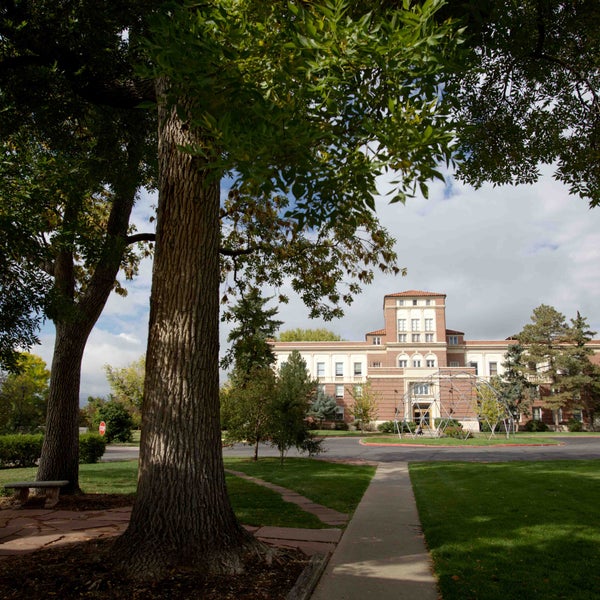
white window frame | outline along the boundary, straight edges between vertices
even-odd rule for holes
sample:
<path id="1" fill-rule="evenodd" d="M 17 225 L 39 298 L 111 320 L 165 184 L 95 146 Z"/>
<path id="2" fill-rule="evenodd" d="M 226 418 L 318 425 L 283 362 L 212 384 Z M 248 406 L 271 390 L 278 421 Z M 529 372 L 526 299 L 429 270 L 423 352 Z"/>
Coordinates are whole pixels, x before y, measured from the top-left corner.
<path id="1" fill-rule="evenodd" d="M 457 335 L 449 335 L 448 338 L 448 344 L 451 345 L 458 345 L 459 341 L 459 336 Z"/>
<path id="2" fill-rule="evenodd" d="M 325 362 L 320 361 L 316 363 L 317 373 L 317 377 L 325 377 Z"/>
<path id="3" fill-rule="evenodd" d="M 405 333 L 399 333 L 398 336 L 398 343 L 407 343 L 407 334 Z"/>
<path id="4" fill-rule="evenodd" d="M 405 322 L 408 321 L 404 318 L 400 318 L 399 320 L 398 318 L 398 331 L 402 331 L 403 332 L 407 330 L 406 327 L 407 323 Z"/>
<path id="5" fill-rule="evenodd" d="M 412 318 L 414 319 L 411 319 L 411 331 L 416 332 L 420 331 L 420 319 L 416 318 Z"/>
<path id="6" fill-rule="evenodd" d="M 411 335 L 411 339 L 412 343 L 420 343 L 420 334 L 418 333 L 414 333 L 412 334 Z"/>
<path id="7" fill-rule="evenodd" d="M 425 336 L 425 341 L 426 343 L 430 343 L 434 341 L 434 334 L 432 333 L 426 333 Z"/>
<path id="8" fill-rule="evenodd" d="M 335 362 L 335 377 L 343 377 L 344 375 L 344 363 L 342 362 Z"/>

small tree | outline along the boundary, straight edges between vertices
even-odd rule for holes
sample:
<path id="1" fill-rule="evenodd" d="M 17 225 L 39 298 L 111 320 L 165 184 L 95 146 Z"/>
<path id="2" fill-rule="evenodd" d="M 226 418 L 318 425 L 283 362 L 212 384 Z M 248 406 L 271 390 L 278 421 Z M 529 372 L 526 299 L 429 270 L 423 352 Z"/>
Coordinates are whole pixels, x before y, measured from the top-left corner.
<path id="1" fill-rule="evenodd" d="M 105 438 L 107 443 L 111 443 L 115 441 L 126 442 L 130 442 L 132 438 L 133 419 L 126 406 L 117 400 L 111 399 L 111 400 L 98 403 L 92 423 L 93 428 L 97 430 L 101 421 L 106 422 L 106 429 Z"/>
<path id="2" fill-rule="evenodd" d="M 270 437 L 270 414 L 269 407 L 272 403 L 276 393 L 276 377 L 274 371 L 269 367 L 257 368 L 244 376 L 244 385 L 239 385 L 235 377 L 231 379 L 229 385 L 221 390 L 221 414 L 222 424 L 226 428 L 224 435 L 227 441 L 234 442 L 245 442 L 254 445 L 253 461 L 258 461 L 259 444 Z"/>
<path id="3" fill-rule="evenodd" d="M 105 373 L 111 389 L 111 396 L 116 400 L 126 406 L 131 415 L 135 427 L 139 427 L 141 423 L 141 411 L 143 395 L 145 368 L 145 355 L 123 368 L 116 368 L 109 365 L 104 365 Z"/>
<path id="4" fill-rule="evenodd" d="M 321 391 L 319 391 L 315 400 L 310 406 L 308 413 L 308 416 L 312 417 L 318 420 L 319 424 L 319 428 L 322 428 L 322 421 L 334 418 L 337 408 L 337 404 L 334 398 Z"/>
<path id="5" fill-rule="evenodd" d="M 306 421 L 306 416 L 318 382 L 312 380 L 308 372 L 306 363 L 298 351 L 294 350 L 286 362 L 281 365 L 277 382 L 277 391 L 269 408 L 270 418 L 270 431 L 271 443 L 278 448 L 282 465 L 286 453 L 292 445 L 301 450 L 307 450 L 312 453 L 319 450 L 318 443 L 316 447 Z"/>
<path id="6" fill-rule="evenodd" d="M 476 388 L 477 404 L 477 412 L 480 422 L 488 426 L 493 437 L 499 423 L 509 416 L 506 408 L 500 400 L 499 396 L 500 392 L 500 383 L 499 378 L 495 377 L 490 380 L 489 385 L 484 383 L 479 384 Z"/>
<path id="7" fill-rule="evenodd" d="M 378 415 L 378 404 L 380 400 L 380 395 L 373 390 L 371 383 L 368 379 L 365 384 L 354 386 L 348 390 L 353 400 L 353 403 L 349 410 L 350 413 L 355 420 L 360 430 L 363 431 L 369 427 L 370 423 L 376 420 Z"/>

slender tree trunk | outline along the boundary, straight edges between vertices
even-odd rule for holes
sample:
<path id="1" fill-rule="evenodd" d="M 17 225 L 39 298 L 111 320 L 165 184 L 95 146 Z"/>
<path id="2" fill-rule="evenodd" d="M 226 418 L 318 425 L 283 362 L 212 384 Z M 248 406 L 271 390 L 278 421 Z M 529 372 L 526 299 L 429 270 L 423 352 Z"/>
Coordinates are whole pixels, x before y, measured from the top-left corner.
<path id="1" fill-rule="evenodd" d="M 69 485 L 63 489 L 63 493 L 76 493 L 80 492 L 78 479 L 79 471 L 79 446 L 78 439 L 79 399 L 81 364 L 89 330 L 75 325 L 69 325 L 58 322 L 56 326 L 56 333 L 47 406 L 46 428 L 39 467 L 37 475 L 37 480 L 69 480 Z"/>
<path id="2" fill-rule="evenodd" d="M 157 87 L 159 102 L 159 199 L 142 422 L 138 490 L 128 529 L 116 543 L 113 554 L 132 577 L 157 578 L 174 566 L 184 566 L 216 572 L 233 572 L 241 570 L 243 554 L 263 548 L 238 523 L 229 502 L 223 466 L 219 409 L 218 351 L 219 347 L 219 181 L 204 168 L 198 159 L 180 151 L 180 146 L 200 141 L 178 117 L 184 105 L 180 103 L 179 112 L 165 107 L 164 82 L 159 81 Z"/>
<path id="3" fill-rule="evenodd" d="M 79 436 L 78 432 L 81 365 L 85 348 L 89 335 L 101 314 L 113 288 L 127 243 L 126 239 L 130 215 L 134 204 L 137 187 L 139 163 L 142 147 L 136 139 L 129 146 L 128 160 L 122 165 L 122 171 L 115 174 L 113 184 L 116 191 L 108 220 L 102 255 L 84 291 L 76 298 L 73 252 L 67 247 L 58 255 L 54 269 L 54 290 L 59 299 L 59 307 L 53 319 L 56 333 L 48 397 L 45 434 L 37 477 L 38 480 L 69 480 L 69 485 L 62 490 L 62 494 L 74 494 L 80 492 L 78 477 L 79 449 Z M 75 230 L 81 208 L 74 203 L 66 213 L 63 229 L 67 231 L 71 228 Z M 66 315 L 61 311 L 66 307 Z"/>

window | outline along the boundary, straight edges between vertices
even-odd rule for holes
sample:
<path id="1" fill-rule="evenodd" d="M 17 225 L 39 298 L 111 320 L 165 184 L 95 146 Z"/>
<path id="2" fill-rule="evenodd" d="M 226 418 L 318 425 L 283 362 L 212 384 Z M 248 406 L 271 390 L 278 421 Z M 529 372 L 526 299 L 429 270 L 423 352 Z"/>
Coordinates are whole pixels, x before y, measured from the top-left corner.
<path id="1" fill-rule="evenodd" d="M 361 398 L 362 396 L 363 389 L 362 385 L 358 385 L 354 386 L 354 394 L 356 398 Z"/>
<path id="2" fill-rule="evenodd" d="M 376 368 L 380 368 L 381 366 L 381 362 L 379 361 L 375 361 L 372 363 L 372 367 Z"/>
<path id="3" fill-rule="evenodd" d="M 412 299 L 412 304 L 413 306 L 417 306 L 417 301 L 415 298 L 413 301 Z"/>
<path id="4" fill-rule="evenodd" d="M 419 343 L 420 341 L 420 334 L 414 334 L 413 332 L 412 337 L 412 342 L 415 343 Z"/>
<path id="5" fill-rule="evenodd" d="M 398 342 L 401 343 L 406 343 L 407 341 L 407 334 L 398 334 Z"/>
<path id="6" fill-rule="evenodd" d="M 475 375 L 478 375 L 478 363 L 473 361 L 468 363 L 468 367 L 476 369 L 475 370 Z"/>
<path id="7" fill-rule="evenodd" d="M 583 414 L 581 410 L 574 410 L 572 414 L 572 419 L 581 423 L 583 422 Z"/>
<path id="8" fill-rule="evenodd" d="M 343 398 L 344 396 L 344 386 L 342 385 L 336 385 L 335 388 L 335 394 L 336 398 Z"/>
<path id="9" fill-rule="evenodd" d="M 397 306 L 404 306 L 404 301 L 403 299 L 399 299 L 397 302 Z"/>
<path id="10" fill-rule="evenodd" d="M 497 366 L 497 362 L 490 362 L 489 365 L 489 375 L 492 376 L 496 376 L 498 372 Z"/>
<path id="11" fill-rule="evenodd" d="M 343 421 L 344 419 L 344 407 L 342 406 L 338 406 L 336 407 L 335 420 L 338 421 Z"/>
<path id="12" fill-rule="evenodd" d="M 359 376 L 362 375 L 362 363 L 360 362 L 354 362 L 354 374 L 355 376 Z"/>
<path id="13" fill-rule="evenodd" d="M 427 318 L 423 321 L 425 321 L 425 331 L 433 331 L 433 318 Z"/>
<path id="14" fill-rule="evenodd" d="M 413 385 L 413 394 L 416 395 L 429 395 L 429 384 L 425 383 L 416 383 L 414 384 Z"/>
<path id="15" fill-rule="evenodd" d="M 435 359 L 427 359 L 426 362 L 426 366 L 429 367 L 435 367 Z"/>
<path id="16" fill-rule="evenodd" d="M 426 299 L 425 303 L 428 307 L 429 306 L 431 305 L 431 301 L 430 299 Z"/>
<path id="17" fill-rule="evenodd" d="M 343 362 L 336 362 L 335 365 L 335 376 L 338 377 L 342 377 L 343 375 Z"/>
<path id="18" fill-rule="evenodd" d="M 419 331 L 420 329 L 420 320 L 418 319 L 411 319 L 411 331 Z"/>
<path id="19" fill-rule="evenodd" d="M 373 339 L 373 345 L 381 345 L 381 337 L 379 336 L 374 336 Z"/>
<path id="20" fill-rule="evenodd" d="M 459 361 L 450 361 L 449 364 L 450 367 L 459 367 Z"/>
<path id="21" fill-rule="evenodd" d="M 421 366 L 421 360 L 419 359 L 413 359 L 412 364 L 414 368 L 420 368 Z"/>
<path id="22" fill-rule="evenodd" d="M 406 331 L 406 319 L 402 318 L 403 319 L 398 319 L 398 331 Z"/>
<path id="23" fill-rule="evenodd" d="M 324 377 L 325 375 L 325 363 L 323 362 L 317 362 L 317 377 Z"/>
<path id="24" fill-rule="evenodd" d="M 434 340 L 434 335 L 431 333 L 426 333 L 425 336 L 425 341 L 428 342 L 433 342 Z"/>
<path id="25" fill-rule="evenodd" d="M 542 411 L 541 407 L 533 407 L 532 410 L 532 419 L 534 420 L 541 421 L 542 419 Z"/>
<path id="26" fill-rule="evenodd" d="M 451 345 L 458 345 L 458 336 L 456 335 L 449 335 L 448 338 L 448 344 Z"/>
<path id="27" fill-rule="evenodd" d="M 408 367 L 408 360 L 406 359 L 399 359 L 398 364 L 398 365 L 400 368 L 404 368 Z"/>

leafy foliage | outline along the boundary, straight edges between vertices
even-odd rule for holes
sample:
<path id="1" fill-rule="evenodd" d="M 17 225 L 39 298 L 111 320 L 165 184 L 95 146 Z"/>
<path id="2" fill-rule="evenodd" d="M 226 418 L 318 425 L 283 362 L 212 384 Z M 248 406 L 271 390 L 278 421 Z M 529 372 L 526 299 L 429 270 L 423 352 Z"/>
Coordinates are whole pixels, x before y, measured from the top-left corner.
<path id="1" fill-rule="evenodd" d="M 484 3 L 462 2 L 449 7 L 448 13 L 467 12 L 472 52 L 469 69 L 456 77 L 454 83 L 447 87 L 447 93 L 454 103 L 461 148 L 466 159 L 459 172 L 465 181 L 479 187 L 485 180 L 500 184 L 530 183 L 538 179 L 540 163 L 556 165 L 555 177 L 569 186 L 571 192 L 586 198 L 592 207 L 600 204 L 600 158 L 598 142 L 600 131 L 599 109 L 600 105 L 600 58 L 597 50 L 600 44 L 600 9 L 595 2 L 558 0 L 513 2 L 509 0 L 490 0 Z"/>
<path id="2" fill-rule="evenodd" d="M 8 374 L 0 384 L 0 433 L 33 433 L 39 430 L 44 424 L 46 409 L 46 404 L 50 373 L 47 369 L 44 361 L 36 355 L 25 353 L 19 356 L 16 373 Z"/>
<path id="3" fill-rule="evenodd" d="M 102 436 L 96 433 L 87 433 L 79 436 L 79 459 L 81 464 L 94 464 L 98 462 L 105 452 L 107 440 Z"/>
<path id="4" fill-rule="evenodd" d="M 295 328 L 297 329 L 288 330 L 284 331 L 279 334 L 278 340 L 282 342 L 307 341 L 341 341 L 341 337 L 333 332 L 323 328 L 309 329 Z"/>
<path id="5" fill-rule="evenodd" d="M 379 394 L 373 390 L 371 382 L 368 379 L 367 382 L 361 385 L 356 385 L 349 389 L 350 394 L 353 400 L 353 403 L 349 411 L 352 416 L 356 421 L 358 426 L 362 431 L 369 428 L 371 422 L 377 419 L 378 411 L 378 405 L 380 401 Z"/>
<path id="6" fill-rule="evenodd" d="M 134 426 L 139 427 L 141 422 L 141 412 L 143 396 L 145 369 L 145 355 L 123 368 L 116 368 L 109 365 L 104 366 L 105 373 L 111 389 L 111 396 L 116 400 L 126 406 L 132 417 Z"/>
<path id="7" fill-rule="evenodd" d="M 101 399 L 91 399 L 90 406 L 93 415 L 92 420 L 92 427 L 96 432 L 101 421 L 106 422 L 106 429 L 105 438 L 107 443 L 111 443 L 117 441 L 124 442 L 128 442 L 132 441 L 132 436 L 133 420 L 131 415 L 126 406 L 121 402 L 117 400 L 111 400 L 105 401 Z"/>

